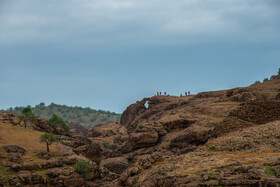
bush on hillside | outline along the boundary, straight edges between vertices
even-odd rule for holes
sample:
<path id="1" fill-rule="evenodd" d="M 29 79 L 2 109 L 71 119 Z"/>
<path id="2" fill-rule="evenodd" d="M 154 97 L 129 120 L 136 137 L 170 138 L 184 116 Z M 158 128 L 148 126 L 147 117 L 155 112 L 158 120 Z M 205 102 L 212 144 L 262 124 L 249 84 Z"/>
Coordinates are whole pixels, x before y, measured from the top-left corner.
<path id="1" fill-rule="evenodd" d="M 88 180 L 92 179 L 92 176 L 91 171 L 93 167 L 92 165 L 85 161 L 77 161 L 75 165 L 74 166 L 74 167 L 76 171 L 84 176 L 86 180 Z"/>
<path id="2" fill-rule="evenodd" d="M 262 81 L 265 82 L 270 81 L 268 80 L 270 79 L 266 78 Z"/>

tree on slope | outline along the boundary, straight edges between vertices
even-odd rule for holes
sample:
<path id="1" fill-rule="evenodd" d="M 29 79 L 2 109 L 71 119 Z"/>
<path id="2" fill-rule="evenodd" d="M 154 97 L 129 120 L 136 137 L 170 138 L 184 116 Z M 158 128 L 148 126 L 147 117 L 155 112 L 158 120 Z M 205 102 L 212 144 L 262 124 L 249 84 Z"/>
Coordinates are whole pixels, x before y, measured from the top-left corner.
<path id="1" fill-rule="evenodd" d="M 20 123 L 23 121 L 24 122 L 24 126 L 26 129 L 28 121 L 34 121 L 36 119 L 34 113 L 32 111 L 30 106 L 27 107 L 22 110 L 22 115 L 19 115 Z"/>
<path id="2" fill-rule="evenodd" d="M 67 133 L 67 131 L 68 133 L 70 129 L 69 126 L 67 126 L 64 120 L 55 114 L 51 115 L 53 116 L 46 122 L 55 130 L 53 131 L 57 132 L 57 128 L 62 128 L 63 131 Z"/>
<path id="3" fill-rule="evenodd" d="M 47 147 L 47 152 L 50 152 L 49 147 L 52 143 L 56 142 L 57 140 L 53 134 L 51 133 L 46 133 L 42 135 L 41 134 L 40 140 L 41 142 L 45 142 Z"/>

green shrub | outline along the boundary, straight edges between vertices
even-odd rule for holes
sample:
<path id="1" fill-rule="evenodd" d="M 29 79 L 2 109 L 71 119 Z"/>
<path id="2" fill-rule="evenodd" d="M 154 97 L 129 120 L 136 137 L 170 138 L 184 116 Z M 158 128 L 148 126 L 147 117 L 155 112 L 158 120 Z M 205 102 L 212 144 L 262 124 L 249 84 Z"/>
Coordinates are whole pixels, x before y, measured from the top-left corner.
<path id="1" fill-rule="evenodd" d="M 266 78 L 262 81 L 265 82 L 266 82 L 270 79 Z"/>
<path id="2" fill-rule="evenodd" d="M 110 144 L 108 143 L 110 142 L 103 142 L 102 145 L 106 148 L 111 149 L 112 148 Z"/>
<path id="3" fill-rule="evenodd" d="M 268 165 L 265 170 L 265 173 L 268 175 L 275 175 L 275 174 Z"/>
<path id="4" fill-rule="evenodd" d="M 270 80 L 273 80 L 276 76 L 277 75 L 272 75 L 270 78 Z"/>
<path id="5" fill-rule="evenodd" d="M 92 171 L 93 166 L 87 162 L 85 161 L 77 161 L 75 165 L 74 164 L 74 169 L 79 173 L 83 175 L 86 180 L 91 180 L 92 178 L 91 169 Z"/>
<path id="6" fill-rule="evenodd" d="M 209 150 L 213 151 L 217 151 L 216 150 L 215 146 L 211 145 L 210 147 L 209 145 Z"/>
<path id="7" fill-rule="evenodd" d="M 140 129 L 142 129 L 144 126 L 141 124 L 139 124 L 138 127 Z"/>
<path id="8" fill-rule="evenodd" d="M 254 85 L 255 84 L 258 84 L 262 82 L 258 81 L 255 81 Z"/>

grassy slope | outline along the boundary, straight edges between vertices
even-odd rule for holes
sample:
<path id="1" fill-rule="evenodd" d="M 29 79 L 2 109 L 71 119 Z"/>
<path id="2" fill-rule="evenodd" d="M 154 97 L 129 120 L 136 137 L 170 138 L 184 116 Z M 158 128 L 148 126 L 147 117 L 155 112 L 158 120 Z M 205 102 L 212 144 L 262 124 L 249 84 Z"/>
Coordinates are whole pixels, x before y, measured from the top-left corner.
<path id="1" fill-rule="evenodd" d="M 75 107 L 71 107 L 64 105 L 59 105 L 51 103 L 48 107 L 43 104 L 36 105 L 35 107 L 32 107 L 32 111 L 36 114 L 35 115 L 45 119 L 49 119 L 50 118 L 52 114 L 56 114 L 64 119 L 67 123 L 72 122 L 80 124 L 85 127 L 88 128 L 95 125 L 102 123 L 107 123 L 118 122 L 120 119 L 121 114 L 117 114 L 113 112 L 98 110 L 94 110 L 89 108 Z M 10 112 L 16 114 L 20 114 L 23 108 L 24 107 L 17 107 L 7 110 Z"/>
<path id="2" fill-rule="evenodd" d="M 22 127 L 17 126 L 13 126 L 9 124 L 6 124 L 0 123 L 0 148 L 4 145 L 17 145 L 24 148 L 27 152 L 25 156 L 23 157 L 28 158 L 33 158 L 34 156 L 34 151 L 42 150 L 46 151 L 46 147 L 45 143 L 41 143 L 40 140 L 40 136 L 45 133 L 37 131 L 35 131 L 30 129 L 26 129 Z M 51 152 L 55 152 L 57 150 L 55 146 L 51 145 L 50 148 Z"/>

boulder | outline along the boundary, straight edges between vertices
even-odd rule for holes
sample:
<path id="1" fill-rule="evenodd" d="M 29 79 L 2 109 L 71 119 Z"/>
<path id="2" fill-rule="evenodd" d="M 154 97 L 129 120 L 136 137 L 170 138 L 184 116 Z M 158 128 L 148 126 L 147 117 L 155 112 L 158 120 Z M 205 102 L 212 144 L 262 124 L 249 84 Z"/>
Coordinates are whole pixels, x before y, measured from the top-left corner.
<path id="1" fill-rule="evenodd" d="M 28 185 L 41 184 L 45 184 L 46 182 L 46 178 L 42 177 L 39 173 L 35 172 L 23 171 L 21 171 L 17 173 L 18 175 L 19 180 L 22 185 Z"/>
<path id="2" fill-rule="evenodd" d="M 78 147 L 79 148 L 74 149 L 74 151 L 76 154 L 80 154 L 93 161 L 97 163 L 98 164 L 100 163 L 101 157 L 101 151 L 100 147 L 96 144 L 89 144 L 91 145 L 86 145 Z"/>
<path id="3" fill-rule="evenodd" d="M 73 168 L 55 168 L 47 170 L 47 175 L 49 178 L 49 183 L 54 186 L 73 186 L 71 187 L 78 186 L 76 187 L 85 185 L 85 181 L 82 175 L 78 174 Z"/>
<path id="4" fill-rule="evenodd" d="M 22 155 L 24 155 L 26 152 L 27 151 L 23 148 L 17 145 L 5 145 L 3 146 L 6 151 L 6 152 L 11 153 L 18 153 Z"/>
<path id="5" fill-rule="evenodd" d="M 105 168 L 109 170 L 111 172 L 118 174 L 120 174 L 128 168 L 129 166 L 128 160 L 124 157 L 114 157 L 116 158 L 111 158 L 104 160 L 102 160 L 100 166 Z"/>

